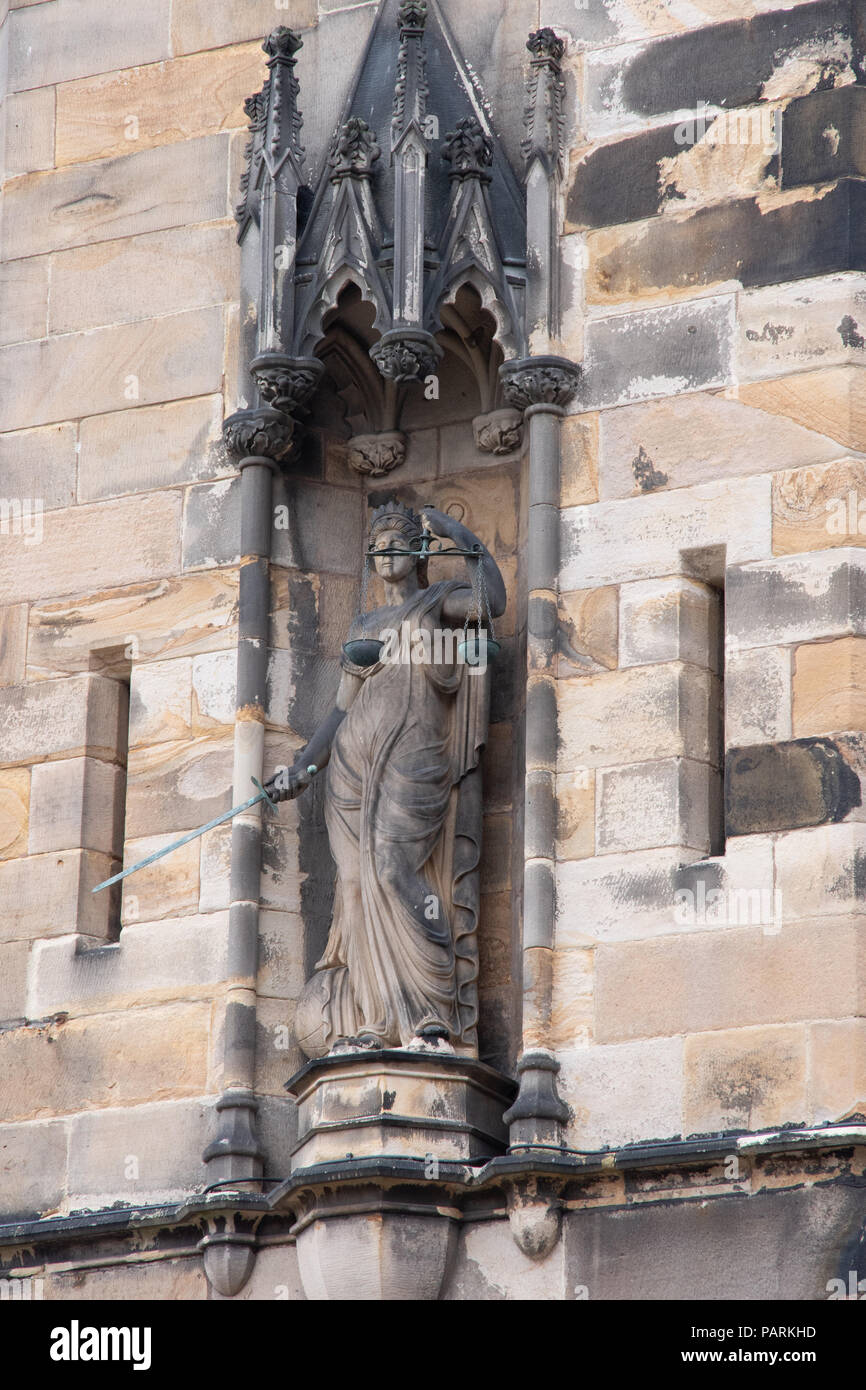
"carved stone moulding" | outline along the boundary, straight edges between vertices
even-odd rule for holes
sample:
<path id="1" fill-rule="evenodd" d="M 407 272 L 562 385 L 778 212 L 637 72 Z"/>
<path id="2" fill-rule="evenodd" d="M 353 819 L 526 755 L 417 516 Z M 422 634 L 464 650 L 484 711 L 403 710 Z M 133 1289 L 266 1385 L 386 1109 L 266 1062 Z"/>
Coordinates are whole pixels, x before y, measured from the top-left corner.
<path id="1" fill-rule="evenodd" d="M 277 352 L 266 352 L 254 358 L 249 367 L 256 381 L 263 399 L 274 408 L 288 415 L 294 415 L 303 412 L 314 394 L 325 371 L 324 364 L 317 358 L 293 358 Z"/>
<path id="2" fill-rule="evenodd" d="M 439 1161 L 475 1161 L 504 1152 L 507 1133 L 502 1114 L 516 1093 L 514 1082 L 478 1061 L 428 1047 L 420 1050 L 398 1049 L 332 1054 L 309 1063 L 287 1083 L 287 1091 L 297 1101 L 299 1139 L 292 1156 L 292 1171 L 344 1160 L 348 1152 L 356 1158 L 433 1156 Z"/>
<path id="3" fill-rule="evenodd" d="M 407 450 L 407 440 L 405 435 L 397 430 L 379 433 L 353 436 L 348 445 L 348 463 L 356 472 L 375 477 L 387 474 L 399 467 L 405 462 Z"/>
<path id="4" fill-rule="evenodd" d="M 388 331 L 370 350 L 370 355 L 384 378 L 400 383 L 424 379 L 436 372 L 443 351 L 432 335 L 420 329 L 398 328 Z"/>
<path id="5" fill-rule="evenodd" d="M 508 361 L 500 368 L 500 378 L 504 397 L 508 405 L 519 411 L 524 411 L 534 406 L 543 405 L 564 409 L 574 397 L 579 381 L 580 367 L 567 359 L 554 356 L 538 356 Z"/>
<path id="6" fill-rule="evenodd" d="M 281 411 L 267 406 L 237 412 L 225 420 L 223 427 L 223 437 L 228 455 L 239 462 L 250 457 L 265 458 L 278 463 L 287 457 L 292 447 L 295 422 Z"/>
<path id="7" fill-rule="evenodd" d="M 523 439 L 523 417 L 521 411 L 509 407 L 478 416 L 472 421 L 476 447 L 480 452 L 500 456 L 511 454 L 521 448 Z"/>

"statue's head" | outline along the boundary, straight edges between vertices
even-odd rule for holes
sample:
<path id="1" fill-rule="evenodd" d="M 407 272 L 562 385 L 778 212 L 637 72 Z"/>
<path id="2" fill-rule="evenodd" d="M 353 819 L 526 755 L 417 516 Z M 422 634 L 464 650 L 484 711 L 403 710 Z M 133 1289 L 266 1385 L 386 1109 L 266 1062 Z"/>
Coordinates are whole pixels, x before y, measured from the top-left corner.
<path id="1" fill-rule="evenodd" d="M 424 530 L 421 518 L 410 508 L 405 507 L 395 500 L 385 504 L 374 511 L 370 526 L 370 548 L 377 552 L 392 550 L 420 550 Z M 427 558 L 415 558 L 411 555 L 393 555 L 383 554 L 374 560 L 376 571 L 383 579 L 394 582 L 404 578 L 416 568 L 419 587 L 428 588 Z"/>

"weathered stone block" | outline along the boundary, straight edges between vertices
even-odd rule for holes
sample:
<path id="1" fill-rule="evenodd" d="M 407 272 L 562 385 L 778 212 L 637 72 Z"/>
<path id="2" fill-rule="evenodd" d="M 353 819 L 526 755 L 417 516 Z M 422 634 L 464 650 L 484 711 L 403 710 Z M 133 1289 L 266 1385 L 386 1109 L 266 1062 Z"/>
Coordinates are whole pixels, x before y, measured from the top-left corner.
<path id="1" fill-rule="evenodd" d="M 0 1022 L 16 1019 L 23 1019 L 26 1015 L 27 973 L 31 943 L 25 940 L 7 942 L 0 946 Z M 2 1152 L 2 1139 L 0 1139 L 0 1152 Z"/>
<path id="2" fill-rule="evenodd" d="M 561 439 L 561 479 L 560 504 L 563 508 L 597 502 L 599 495 L 599 415 L 582 416 L 569 416 L 563 421 Z"/>
<path id="3" fill-rule="evenodd" d="M 574 1115 L 566 1131 L 568 1145 L 582 1149 L 614 1147 L 644 1139 L 661 1139 L 680 1135 L 683 1131 L 682 1108 L 683 1039 L 671 1038 L 604 1046 L 596 1045 L 565 1050 L 558 1054 L 562 1069 L 558 1079 L 560 1093 Z"/>
<path id="4" fill-rule="evenodd" d="M 0 268 L 0 344 L 7 344 L 45 337 L 47 330 L 49 262 L 45 256 L 2 264 Z"/>
<path id="5" fill-rule="evenodd" d="M 93 894 L 91 890 L 113 872 L 111 857 L 86 851 L 73 850 L 45 855 L 32 856 L 0 863 L 0 902 L 15 905 L 0 921 L 0 941 L 62 936 L 76 931 L 96 937 L 106 937 L 109 925 L 108 893 Z"/>
<path id="6" fill-rule="evenodd" d="M 866 545 L 866 509 L 860 506 L 861 499 L 866 498 L 866 465 L 856 459 L 841 459 L 831 464 L 814 468 L 793 470 L 779 474 L 773 481 L 773 549 L 775 554 L 790 554 L 842 546 Z"/>
<path id="7" fill-rule="evenodd" d="M 838 366 L 810 372 L 802 372 L 790 377 L 741 385 L 738 390 L 739 398 L 747 405 L 777 417 L 772 433 L 779 431 L 778 416 L 797 425 L 853 450 L 862 451 L 866 448 L 866 411 L 863 407 L 863 368 L 858 366 Z"/>
<path id="8" fill-rule="evenodd" d="M 285 1084 L 305 1062 L 305 1058 L 297 1043 L 293 1027 L 295 1008 L 294 1001 L 266 997 L 259 1000 L 256 1021 L 256 1093 L 285 1097 Z"/>
<path id="9" fill-rule="evenodd" d="M 668 307 L 648 309 L 589 321 L 586 330 L 586 346 L 581 380 L 576 399 L 577 412 L 630 403 L 637 400 L 727 385 L 733 381 L 732 368 L 734 296 L 724 295 Z"/>
<path id="10" fill-rule="evenodd" d="M 793 466 L 821 464 L 838 456 L 837 431 L 819 428 L 819 421 L 807 424 L 786 419 L 767 420 L 767 405 L 746 395 L 746 387 L 723 393 L 696 393 L 603 412 L 601 419 L 600 458 L 600 489 L 602 499 L 621 498 L 719 480 L 723 477 L 739 478 Z"/>
<path id="11" fill-rule="evenodd" d="M 619 629 L 621 634 L 619 665 L 624 667 L 676 660 L 692 663 L 718 673 L 720 652 L 720 599 L 718 593 L 702 583 L 685 578 L 674 578 L 624 585 L 620 589 Z"/>
<path id="12" fill-rule="evenodd" d="M 83 1301 L 139 1302 L 143 1300 L 176 1301 L 206 1300 L 212 1296 L 200 1259 L 170 1259 L 123 1265 L 115 1264 L 105 1268 L 88 1269 L 84 1274 L 79 1269 L 70 1274 L 54 1273 L 46 1279 L 46 1298 L 52 1301 Z"/>
<path id="13" fill-rule="evenodd" d="M 106 761 L 112 760 L 120 746 L 126 714 L 125 694 L 118 683 L 96 675 L 87 675 L 49 683 L 42 682 L 0 690 L 0 759 L 7 763 L 29 762 L 35 756 L 65 755 L 69 757 L 85 753 Z"/>
<path id="14" fill-rule="evenodd" d="M 181 500 L 177 492 L 162 493 L 46 513 L 42 521 L 43 539 L 40 545 L 28 546 L 26 539 L 10 538 L 0 550 L 0 584 L 12 602 L 39 594 L 41 604 L 52 598 L 84 592 L 93 595 L 113 584 L 135 584 L 175 574 L 179 567 Z M 120 539 L 134 537 L 134 543 L 123 545 Z M 126 645 L 125 635 L 120 644 Z"/>
<path id="15" fill-rule="evenodd" d="M 52 259 L 49 323 L 51 333 L 65 333 L 114 323 L 141 320 L 222 303 L 236 297 L 239 263 L 232 227 L 221 224 L 177 228 L 77 247 L 56 254 Z"/>
<path id="16" fill-rule="evenodd" d="M 32 504 L 40 501 L 45 510 L 70 506 L 75 500 L 76 472 L 76 428 L 68 424 L 53 424 L 43 428 L 29 429 L 0 435 L 0 465 L 5 498 L 29 499 Z"/>
<path id="17" fill-rule="evenodd" d="M 274 0 L 253 0 L 239 12 L 234 7 L 215 6 L 204 0 L 185 0 L 184 6 L 176 8 L 172 16 L 171 36 L 173 53 L 186 54 L 215 49 L 244 40 L 259 39 L 268 34 L 275 24 Z M 282 16 L 277 13 L 276 18 L 296 29 L 307 29 L 316 23 L 317 7 L 313 0 L 293 0 L 291 12 Z"/>
<path id="18" fill-rule="evenodd" d="M 31 607 L 30 675 L 38 677 L 87 671 L 95 658 L 103 658 L 109 670 L 115 653 L 122 664 L 117 674 L 125 673 L 125 663 L 162 657 L 181 657 L 231 645 L 236 631 L 238 573 L 225 571 L 148 581 L 124 588 L 99 590 L 73 601 L 45 601 Z"/>
<path id="19" fill-rule="evenodd" d="M 10 37 L 10 67 L 13 90 L 40 87 L 97 71 L 124 66 L 133 62 L 154 63 L 169 56 L 169 0 L 156 0 L 133 26 L 129 22 L 129 16 L 118 10 L 105 14 L 99 0 L 58 0 L 54 10 L 39 4 L 15 10 L 9 15 Z M 57 25 L 65 35 L 63 44 L 56 43 Z"/>
<path id="20" fill-rule="evenodd" d="M 0 424 L 5 431 L 127 408 L 131 401 L 144 406 L 187 396 L 199 396 L 220 390 L 223 368 L 223 309 L 209 308 L 147 321 L 103 328 L 0 349 L 0 380 L 3 402 Z"/>
<path id="21" fill-rule="evenodd" d="M 0 769 L 0 859 L 14 859 L 26 853 L 29 816 L 30 788 L 30 770 L 25 768 L 9 769 Z"/>
<path id="22" fill-rule="evenodd" d="M 727 754 L 725 777 L 725 826 L 728 835 L 744 835 L 794 829 L 840 821 L 862 803 L 860 779 L 833 740 L 820 738 L 732 748 Z"/>
<path id="23" fill-rule="evenodd" d="M 727 651 L 737 653 L 742 649 L 821 641 L 827 638 L 866 633 L 866 559 L 858 548 L 847 548 L 735 566 L 728 570 L 726 584 Z"/>
<path id="24" fill-rule="evenodd" d="M 11 1119 L 34 1118 L 202 1095 L 206 1091 L 211 1007 L 209 1002 L 180 1004 L 55 1022 L 0 1033 L 0 1093 L 3 1113 Z"/>
<path id="25" fill-rule="evenodd" d="M 231 903 L 231 864 L 232 824 L 229 822 L 210 831 L 201 838 L 199 911 L 203 913 L 210 913 L 229 908 Z"/>
<path id="26" fill-rule="evenodd" d="M 233 751 L 232 739 L 199 738 L 130 749 L 127 803 L 127 835 L 134 837 L 194 829 L 231 807 Z"/>
<path id="27" fill-rule="evenodd" d="M 240 478 L 236 477 L 191 487 L 186 492 L 184 508 L 183 543 L 183 570 L 235 565 L 240 562 Z"/>
<path id="28" fill-rule="evenodd" d="M 194 914 L 198 909 L 200 892 L 199 877 L 200 849 L 196 841 L 178 849 L 154 864 L 137 872 L 133 879 L 124 883 L 121 918 L 124 929 L 140 922 L 152 922 L 171 917 Z M 174 833 L 127 839 L 124 854 L 124 867 L 131 867 L 172 843 L 180 834 Z"/>
<path id="29" fill-rule="evenodd" d="M 593 507 L 563 509 L 561 516 L 562 571 L 561 586 L 564 592 L 683 572 L 682 551 L 726 546 L 728 566 L 766 559 L 771 553 L 771 478 L 760 477 L 731 483 L 710 483 L 665 494 L 650 494 L 636 498 L 600 503 Z"/>
<path id="30" fill-rule="evenodd" d="M 560 646 L 558 674 L 563 677 L 615 668 L 618 663 L 618 590 L 614 585 L 601 588 L 565 593 L 560 596 Z"/>
<path id="31" fill-rule="evenodd" d="M 10 179 L 33 172 L 54 168 L 55 132 L 55 91 L 49 87 L 17 93 L 11 92 L 5 97 L 3 115 L 5 126 L 5 178 Z"/>
<path id="32" fill-rule="evenodd" d="M 814 917 L 840 916 L 847 913 L 863 914 L 866 900 L 866 826 L 855 821 L 791 831 L 778 835 L 775 845 L 776 887 L 782 895 L 786 919 L 808 920 Z"/>
<path id="33" fill-rule="evenodd" d="M 794 651 L 792 688 L 793 710 L 793 731 L 796 736 L 862 730 L 866 730 L 866 637 L 846 637 L 832 642 L 812 643 L 800 646 Z"/>
<path id="34" fill-rule="evenodd" d="M 755 913 L 768 930 L 777 928 L 772 837 L 753 836 L 729 842 L 723 857 L 699 857 L 697 851 L 664 848 L 558 864 L 556 950 L 587 946 L 597 941 L 617 941 L 692 931 L 707 932 L 753 919 Z M 837 905 L 836 914 L 845 910 Z"/>
<path id="35" fill-rule="evenodd" d="M 668 846 L 683 846 L 706 854 L 711 851 L 720 814 L 721 788 L 719 773 L 707 764 L 686 758 L 673 758 L 610 769 L 599 769 L 596 775 L 597 799 L 596 852 L 602 854 Z"/>
<path id="36" fill-rule="evenodd" d="M 109 855 L 116 853 L 123 828 L 125 774 L 119 766 L 89 756 L 40 764 L 33 768 L 30 809 L 28 846 L 30 854 L 40 854 L 56 850 L 83 848 Z"/>
<path id="37" fill-rule="evenodd" d="M 616 1043 L 641 1037 L 685 1035 L 752 1026 L 853 1015 L 865 994 L 858 973 L 866 928 L 849 918 L 810 924 L 787 924 L 779 933 L 767 933 L 758 923 L 703 933 L 686 933 L 648 941 L 624 942 L 599 946 L 595 966 L 596 1038 L 601 1043 Z"/>
<path id="38" fill-rule="evenodd" d="M 65 1121 L 50 1121 L 20 1125 L 8 1124 L 0 1125 L 0 1187 L 3 1193 L 3 1221 L 56 1214 L 61 1207 L 66 1193 L 68 1130 Z"/>
<path id="39" fill-rule="evenodd" d="M 835 1122 L 866 1111 L 866 1019 L 853 1018 L 844 1020 L 814 1023 L 809 1030 L 810 1069 L 809 1076 L 809 1109 L 814 1123 Z"/>
<path id="40" fill-rule="evenodd" d="M 26 604 L 21 604 L 0 608 L 0 687 L 14 686 L 23 683 L 25 676 L 28 626 L 28 608 Z"/>
<path id="41" fill-rule="evenodd" d="M 226 133 L 143 151 L 14 181 L 6 191 L 7 258 L 11 260 L 89 243 L 133 236 L 167 227 L 183 227 L 225 218 L 230 211 L 229 198 L 234 202 L 235 190 L 226 187 L 230 136 Z M 153 188 L 160 188 L 160 198 L 153 199 Z"/>
<path id="42" fill-rule="evenodd" d="M 300 848 L 296 829 L 282 824 L 275 820 L 267 820 L 264 827 L 263 842 L 262 907 L 296 915 L 301 909 L 301 896 L 302 877 L 299 860 Z"/>
<path id="43" fill-rule="evenodd" d="M 220 396 L 207 396 L 196 399 L 96 416 L 81 421 L 78 485 L 79 500 L 88 501 L 171 486 L 235 471 L 220 448 L 222 405 Z M 123 458 L 122 475 L 117 469 L 116 460 Z"/>
<path id="44" fill-rule="evenodd" d="M 557 1050 L 584 1047 L 594 1042 L 594 968 L 595 954 L 593 950 L 577 948 L 555 952 L 553 959 L 553 992 L 551 1022 L 551 1043 Z"/>
<path id="45" fill-rule="evenodd" d="M 582 769 L 561 775 L 556 778 L 557 827 L 557 842 L 556 853 L 558 860 L 587 859 L 595 854 L 595 772 L 588 769 Z"/>
<path id="46" fill-rule="evenodd" d="M 804 1026 L 780 1026 L 711 1033 L 689 1037 L 685 1041 L 684 1129 L 686 1134 L 735 1129 L 759 1130 L 809 1120 L 806 1090 L 807 1081 L 806 1030 Z"/>
<path id="47" fill-rule="evenodd" d="M 209 1107 L 194 1099 L 137 1105 L 119 1110 L 100 1110 L 76 1116 L 70 1121 L 68 1193 L 71 1207 L 99 1209 L 119 1202 L 131 1206 L 179 1199 L 203 1189 L 207 1180 L 201 1157 L 207 1139 Z"/>
<path id="48" fill-rule="evenodd" d="M 35 943 L 29 973 L 26 1016 L 34 1020 L 62 1013 L 78 1016 L 115 1012 L 164 1002 L 209 997 L 214 987 L 226 978 L 227 964 L 228 912 L 124 927 L 119 943 L 93 946 L 77 935 Z M 130 892 L 134 883 L 126 882 Z"/>
<path id="49" fill-rule="evenodd" d="M 297 1000 L 306 981 L 307 974 L 304 958 L 305 933 L 303 919 L 300 914 L 266 910 L 260 913 L 258 992 L 261 997 L 288 1000 Z"/>
<path id="50" fill-rule="evenodd" d="M 749 290 L 738 295 L 739 338 L 737 351 L 738 365 L 737 378 L 740 382 L 766 377 L 777 377 L 813 366 L 827 366 L 849 361 L 863 361 L 866 355 L 861 329 L 866 319 L 866 283 L 860 271 L 794 281 L 789 284 Z"/>
<path id="51" fill-rule="evenodd" d="M 246 127 L 243 99 L 261 84 L 265 59 L 259 42 L 114 72 L 61 85 L 57 94 L 57 167 L 89 160 L 124 155 L 154 146 L 190 139 L 218 131 Z M 189 100 L 191 90 L 196 94 L 195 102 Z"/>
<path id="52" fill-rule="evenodd" d="M 130 690 L 129 745 L 133 747 L 182 740 L 190 734 L 192 703 L 192 662 L 188 657 L 138 665 L 132 671 Z"/>
<path id="53" fill-rule="evenodd" d="M 725 721 L 726 741 L 729 746 L 780 741 L 791 737 L 791 653 L 789 648 L 768 648 L 726 653 L 725 678 Z"/>
<path id="54" fill-rule="evenodd" d="M 719 764 L 717 718 L 718 682 L 710 672 L 677 661 L 646 667 L 638 667 L 559 682 L 557 691 L 560 720 L 560 770 L 567 771 L 678 756 Z"/>

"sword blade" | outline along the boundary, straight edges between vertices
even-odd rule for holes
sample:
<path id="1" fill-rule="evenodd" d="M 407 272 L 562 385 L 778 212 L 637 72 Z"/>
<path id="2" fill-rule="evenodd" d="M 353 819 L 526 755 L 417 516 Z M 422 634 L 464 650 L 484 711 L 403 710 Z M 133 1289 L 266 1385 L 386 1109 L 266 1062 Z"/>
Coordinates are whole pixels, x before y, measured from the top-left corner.
<path id="1" fill-rule="evenodd" d="M 234 808 L 151 855 L 138 863 L 106 880 L 92 890 L 94 894 L 114 884 L 147 867 L 180 848 L 263 801 L 275 805 L 265 789 L 261 788 L 257 795 L 251 798 L 246 802 Z M 261 785 L 253 779 L 256 786 Z"/>

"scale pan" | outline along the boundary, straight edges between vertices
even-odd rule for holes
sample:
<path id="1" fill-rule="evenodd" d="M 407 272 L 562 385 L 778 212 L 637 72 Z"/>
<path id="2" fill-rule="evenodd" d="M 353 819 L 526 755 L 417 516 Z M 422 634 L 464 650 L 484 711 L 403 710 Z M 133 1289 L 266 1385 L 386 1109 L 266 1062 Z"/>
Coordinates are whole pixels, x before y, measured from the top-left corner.
<path id="1" fill-rule="evenodd" d="M 348 661 L 357 666 L 367 668 L 376 664 L 380 659 L 384 643 L 380 639 L 357 639 L 345 643 L 342 650 Z"/>

